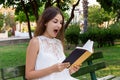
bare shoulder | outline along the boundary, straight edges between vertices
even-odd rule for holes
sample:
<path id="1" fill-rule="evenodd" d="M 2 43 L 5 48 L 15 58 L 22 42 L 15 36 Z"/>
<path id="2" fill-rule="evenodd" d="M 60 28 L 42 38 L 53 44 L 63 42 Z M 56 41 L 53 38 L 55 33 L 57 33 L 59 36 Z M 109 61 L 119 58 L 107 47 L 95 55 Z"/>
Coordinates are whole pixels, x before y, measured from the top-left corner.
<path id="1" fill-rule="evenodd" d="M 30 41 L 30 44 L 38 44 L 39 42 L 38 38 L 37 37 L 33 37 Z"/>
<path id="2" fill-rule="evenodd" d="M 30 40 L 28 48 L 29 47 L 33 47 L 38 49 L 39 47 L 39 41 L 37 37 L 34 37 Z"/>

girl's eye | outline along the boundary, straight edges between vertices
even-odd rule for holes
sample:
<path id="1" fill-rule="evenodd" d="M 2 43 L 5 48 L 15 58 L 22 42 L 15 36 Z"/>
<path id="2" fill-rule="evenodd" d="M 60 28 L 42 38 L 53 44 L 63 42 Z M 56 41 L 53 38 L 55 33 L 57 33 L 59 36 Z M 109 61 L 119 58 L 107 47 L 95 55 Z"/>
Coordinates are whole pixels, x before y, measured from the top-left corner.
<path id="1" fill-rule="evenodd" d="M 55 23 L 57 23 L 57 21 L 52 21 Z"/>

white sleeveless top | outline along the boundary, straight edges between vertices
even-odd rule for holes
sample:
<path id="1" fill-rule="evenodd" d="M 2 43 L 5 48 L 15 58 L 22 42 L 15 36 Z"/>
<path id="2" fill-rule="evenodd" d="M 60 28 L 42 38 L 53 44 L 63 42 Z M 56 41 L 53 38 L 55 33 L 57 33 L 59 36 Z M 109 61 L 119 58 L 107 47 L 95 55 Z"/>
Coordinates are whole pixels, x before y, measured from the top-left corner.
<path id="1" fill-rule="evenodd" d="M 63 48 L 60 40 L 59 40 L 55 38 L 52 39 L 44 36 L 40 36 L 38 37 L 39 41 L 39 45 L 40 44 L 39 48 L 40 52 L 39 50 L 38 55 L 36 61 L 35 70 L 38 70 L 46 68 L 51 66 L 57 63 L 61 63 L 65 58 L 64 51 L 63 53 Z M 79 80 L 72 77 L 71 76 L 68 69 L 64 69 L 64 70 L 60 72 L 56 72 L 44 77 L 37 79 L 34 80 Z"/>

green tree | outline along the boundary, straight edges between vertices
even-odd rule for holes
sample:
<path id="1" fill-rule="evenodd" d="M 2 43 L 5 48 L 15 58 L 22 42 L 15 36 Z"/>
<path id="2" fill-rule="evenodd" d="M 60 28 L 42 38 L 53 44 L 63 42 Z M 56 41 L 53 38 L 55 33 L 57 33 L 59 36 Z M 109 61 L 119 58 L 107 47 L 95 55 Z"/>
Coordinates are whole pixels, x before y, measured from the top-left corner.
<path id="1" fill-rule="evenodd" d="M 9 14 L 7 14 L 4 19 L 5 23 L 5 27 L 4 25 L 5 30 L 9 28 L 10 26 L 11 28 L 15 26 L 15 23 L 14 16 L 12 16 Z"/>
<path id="2" fill-rule="evenodd" d="M 4 14 L 3 16 L 0 12 L 0 33 L 1 31 L 2 26 L 3 28 L 4 18 Z"/>
<path id="3" fill-rule="evenodd" d="M 84 23 L 83 28 L 83 32 L 86 32 L 87 31 L 88 21 L 88 0 L 83 0 L 83 11 Z"/>
<path id="4" fill-rule="evenodd" d="M 116 18 L 117 16 L 117 21 L 119 21 L 120 17 L 120 0 L 97 0 L 101 5 L 101 7 L 105 9 L 105 10 L 109 12 L 114 11 L 112 12 L 117 13 Z"/>
<path id="5" fill-rule="evenodd" d="M 21 11 L 17 14 L 19 15 L 15 15 L 15 21 L 19 21 L 20 23 L 20 27 L 21 29 L 21 24 L 22 22 L 26 22 L 27 21 L 26 16 L 23 11 Z"/>
<path id="6" fill-rule="evenodd" d="M 30 15 L 34 15 L 35 16 L 35 20 L 37 21 L 39 17 L 39 11 L 38 13 L 40 6 L 41 8 L 44 4 L 45 5 L 44 8 L 45 9 L 50 6 L 55 6 L 59 7 L 62 11 L 65 11 L 69 9 L 69 5 L 71 1 L 72 0 L 63 0 L 65 1 L 61 0 L 27 0 L 29 1 L 25 0 L 27 1 L 22 0 L 18 1 L 20 0 L 14 0 L 16 1 L 11 0 L 7 0 L 5 3 L 5 0 L 0 0 L 0 4 L 4 4 L 6 6 L 16 6 L 16 14 L 20 13 L 18 12 L 20 11 L 24 11 L 24 13 L 25 13 L 28 24 L 28 29 L 30 38 L 32 38 L 31 34 L 30 21 L 29 15 L 30 17 Z M 78 1 L 76 3 L 72 5 L 71 15 L 69 19 L 66 21 L 65 28 L 65 30 L 73 18 L 74 16 L 74 12 L 75 8 L 79 3 L 80 0 L 76 0 Z"/>
<path id="7" fill-rule="evenodd" d="M 16 24 L 14 19 L 14 15 L 13 17 L 9 12 L 7 15 L 2 18 L 0 22 L 2 22 L 2 27 L 1 32 L 5 32 L 7 29 L 8 33 L 8 34 L 13 35 L 14 35 L 15 25 Z M 4 27 L 3 25 L 4 23 Z"/>
<path id="8" fill-rule="evenodd" d="M 67 43 L 68 44 L 74 44 L 76 47 L 79 43 L 79 31 L 80 33 L 79 25 L 77 24 L 73 24 L 68 27 L 70 28 L 67 28 L 65 32 L 65 36 Z M 68 49 L 70 46 L 68 45 Z"/>
<path id="9" fill-rule="evenodd" d="M 93 26 L 94 24 L 94 26 L 97 25 L 102 24 L 104 22 L 108 21 L 108 22 L 114 18 L 115 18 L 115 14 L 112 12 L 108 12 L 104 10 L 104 9 L 97 5 L 93 5 L 95 6 L 89 6 L 89 10 L 88 8 L 89 13 L 88 18 L 89 24 Z"/>
<path id="10" fill-rule="evenodd" d="M 15 15 L 15 20 L 21 22 L 19 23 L 26 22 L 27 21 L 26 17 L 23 11 L 21 11 L 17 14 L 19 15 Z"/>

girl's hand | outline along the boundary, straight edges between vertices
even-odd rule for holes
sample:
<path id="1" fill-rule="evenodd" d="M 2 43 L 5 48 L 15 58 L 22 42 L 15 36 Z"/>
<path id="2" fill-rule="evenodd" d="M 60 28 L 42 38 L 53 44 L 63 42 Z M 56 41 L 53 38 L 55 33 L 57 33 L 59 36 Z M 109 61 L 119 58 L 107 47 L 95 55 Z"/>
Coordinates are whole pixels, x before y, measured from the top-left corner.
<path id="1" fill-rule="evenodd" d="M 60 72 L 64 70 L 64 69 L 69 67 L 70 65 L 70 63 L 68 62 L 64 63 L 59 63 L 52 66 L 51 67 L 53 68 L 54 72 Z"/>
<path id="2" fill-rule="evenodd" d="M 79 70 L 80 69 L 80 65 L 76 65 L 69 68 L 69 70 L 70 74 L 72 74 Z"/>

